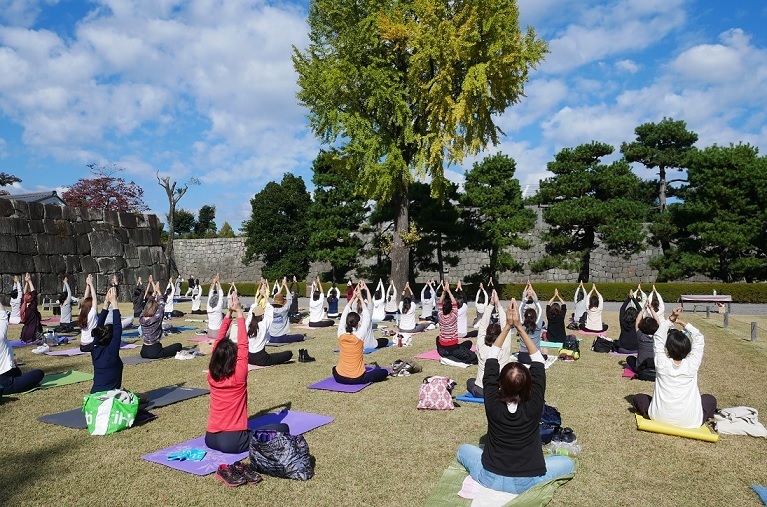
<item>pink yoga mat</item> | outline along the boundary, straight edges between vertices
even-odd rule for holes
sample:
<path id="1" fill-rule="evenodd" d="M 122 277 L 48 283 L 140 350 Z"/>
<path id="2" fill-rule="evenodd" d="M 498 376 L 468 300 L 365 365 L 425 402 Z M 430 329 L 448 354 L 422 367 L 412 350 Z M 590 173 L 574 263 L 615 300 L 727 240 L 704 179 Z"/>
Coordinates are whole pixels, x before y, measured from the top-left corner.
<path id="1" fill-rule="evenodd" d="M 431 360 L 435 360 L 440 361 L 441 357 L 436 349 L 434 349 L 417 355 L 414 357 L 418 359 Z M 471 350 L 476 352 L 476 347 L 472 347 Z"/>
<path id="2" fill-rule="evenodd" d="M 202 476 L 215 472 L 220 464 L 230 464 L 247 457 L 249 452 L 237 454 L 228 454 L 208 448 L 205 444 L 205 436 L 197 438 L 142 456 L 144 460 L 163 465 L 177 470 Z M 269 414 L 248 421 L 248 427 L 252 430 L 269 424 L 284 423 L 289 425 L 291 435 L 299 435 L 321 426 L 325 425 L 333 421 L 333 417 L 290 410 L 285 410 L 281 412 Z M 200 462 L 190 461 L 168 461 L 167 456 L 172 453 L 190 449 L 204 449 L 207 453 Z"/>
<path id="3" fill-rule="evenodd" d="M 195 336 L 193 337 L 187 338 L 188 341 L 201 343 L 203 342 L 207 342 L 208 340 L 212 340 L 214 339 L 206 336 Z"/>
<path id="4" fill-rule="evenodd" d="M 601 336 L 605 336 L 607 333 L 607 331 L 597 332 L 593 332 L 589 331 L 579 330 L 578 332 L 581 334 L 586 335 Z"/>
<path id="5" fill-rule="evenodd" d="M 622 375 L 623 378 L 632 378 L 636 375 L 635 374 L 630 368 L 626 367 L 624 367 Z"/>

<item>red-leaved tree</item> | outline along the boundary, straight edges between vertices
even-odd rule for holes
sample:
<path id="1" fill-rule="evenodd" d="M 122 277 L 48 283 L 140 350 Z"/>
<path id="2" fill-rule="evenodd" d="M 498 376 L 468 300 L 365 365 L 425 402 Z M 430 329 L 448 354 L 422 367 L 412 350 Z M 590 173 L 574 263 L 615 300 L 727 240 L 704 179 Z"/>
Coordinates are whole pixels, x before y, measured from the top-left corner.
<path id="1" fill-rule="evenodd" d="M 89 164 L 90 169 L 94 176 L 93 178 L 81 178 L 62 195 L 63 200 L 70 206 L 125 212 L 141 212 L 146 211 L 150 208 L 143 202 L 143 189 L 133 181 L 127 182 L 122 178 L 115 177 L 114 174 L 124 169 L 115 165 L 108 167 Z"/>

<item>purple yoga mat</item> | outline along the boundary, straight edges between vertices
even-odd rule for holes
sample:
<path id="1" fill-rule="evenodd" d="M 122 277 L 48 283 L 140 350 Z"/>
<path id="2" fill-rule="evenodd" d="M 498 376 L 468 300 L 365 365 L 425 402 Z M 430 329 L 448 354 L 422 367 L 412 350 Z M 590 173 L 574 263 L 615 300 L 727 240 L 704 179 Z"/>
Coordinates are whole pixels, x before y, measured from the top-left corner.
<path id="1" fill-rule="evenodd" d="M 15 348 L 24 347 L 29 346 L 34 344 L 32 343 L 26 343 L 20 340 L 15 340 L 9 342 L 11 346 Z"/>
<path id="2" fill-rule="evenodd" d="M 220 464 L 230 464 L 247 457 L 249 452 L 237 454 L 227 454 L 210 448 L 205 445 L 204 436 L 142 456 L 145 460 L 185 472 L 203 476 L 215 472 Z M 310 413 L 288 410 L 277 413 L 268 414 L 249 421 L 248 426 L 251 430 L 268 424 L 283 423 L 288 424 L 291 434 L 298 435 L 327 424 L 333 421 L 333 417 Z M 204 449 L 207 453 L 202 461 L 168 461 L 167 456 L 172 453 L 189 449 Z"/>
<path id="3" fill-rule="evenodd" d="M 369 386 L 372 383 L 357 384 L 351 385 L 338 383 L 332 376 L 331 376 L 307 387 L 310 389 L 324 390 L 349 393 L 356 393 Z M 366 370 L 369 371 L 373 369 L 373 367 L 366 366 Z M 390 374 L 391 372 L 390 368 L 385 368 Z"/>

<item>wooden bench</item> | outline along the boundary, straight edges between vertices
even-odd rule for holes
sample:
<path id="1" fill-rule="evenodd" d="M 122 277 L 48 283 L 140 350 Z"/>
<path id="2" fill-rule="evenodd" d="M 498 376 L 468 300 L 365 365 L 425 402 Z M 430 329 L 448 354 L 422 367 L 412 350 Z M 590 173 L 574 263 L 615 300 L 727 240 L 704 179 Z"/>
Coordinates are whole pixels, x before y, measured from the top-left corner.
<path id="1" fill-rule="evenodd" d="M 683 309 L 685 304 L 685 303 L 692 304 L 693 308 L 693 312 L 697 312 L 697 307 L 701 306 L 705 307 L 707 311 L 712 304 L 718 307 L 726 305 L 726 312 L 730 314 L 731 310 L 732 296 L 728 295 L 715 295 L 681 295 L 679 300 Z"/>

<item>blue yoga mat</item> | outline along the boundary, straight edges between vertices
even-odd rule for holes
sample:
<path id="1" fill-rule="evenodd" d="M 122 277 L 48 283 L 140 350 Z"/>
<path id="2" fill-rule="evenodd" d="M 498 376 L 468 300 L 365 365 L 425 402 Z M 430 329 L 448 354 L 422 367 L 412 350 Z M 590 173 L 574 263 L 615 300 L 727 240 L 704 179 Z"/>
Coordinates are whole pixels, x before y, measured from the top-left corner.
<path id="1" fill-rule="evenodd" d="M 484 399 L 482 398 L 475 397 L 472 393 L 466 392 L 468 393 L 458 396 L 456 396 L 456 400 L 459 401 L 474 403 L 478 403 L 480 404 L 484 403 Z"/>
<path id="2" fill-rule="evenodd" d="M 363 354 L 369 354 L 382 349 L 380 348 L 367 348 L 363 349 Z M 394 344 L 393 342 L 389 342 L 386 346 L 381 348 L 385 348 L 393 346 Z M 340 350 L 335 348 L 334 352 L 340 352 Z"/>
<path id="3" fill-rule="evenodd" d="M 761 486 L 754 484 L 752 484 L 752 488 L 759 497 L 762 502 L 766 505 L 767 505 L 767 487 Z"/>

